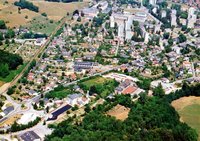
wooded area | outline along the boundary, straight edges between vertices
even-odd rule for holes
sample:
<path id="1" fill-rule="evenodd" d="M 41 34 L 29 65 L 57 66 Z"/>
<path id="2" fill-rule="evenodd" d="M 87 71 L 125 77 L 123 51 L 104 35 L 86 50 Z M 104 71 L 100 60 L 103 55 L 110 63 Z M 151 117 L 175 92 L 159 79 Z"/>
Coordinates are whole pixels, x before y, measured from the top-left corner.
<path id="1" fill-rule="evenodd" d="M 117 96 L 114 100 L 107 100 L 103 105 L 99 105 L 86 115 L 81 123 L 76 121 L 74 125 L 71 123 L 73 119 L 71 118 L 61 123 L 56 126 L 53 126 L 54 130 L 53 134 L 47 136 L 45 140 L 52 141 L 70 140 L 83 141 L 83 140 L 92 141 L 98 140 L 99 141 L 123 141 L 127 140 L 158 141 L 197 141 L 198 136 L 195 130 L 189 127 L 187 124 L 180 122 L 178 113 L 175 110 L 170 104 L 172 100 L 179 98 L 183 96 L 196 95 L 200 96 L 199 88 L 200 90 L 200 84 L 196 86 L 190 86 L 184 83 L 182 90 L 176 92 L 168 95 L 158 95 L 153 97 L 149 97 L 145 94 L 141 94 L 139 100 L 135 103 L 132 102 L 129 96 L 125 96 L 121 95 Z M 128 118 L 123 122 L 114 118 L 115 117 L 105 116 L 107 115 L 104 113 L 119 103 L 124 106 L 131 108 Z"/>
<path id="2" fill-rule="evenodd" d="M 4 51 L 2 50 L 0 50 L 0 61 L 1 59 L 0 64 L 0 77 L 1 77 L 5 78 L 9 73 L 10 70 L 14 70 L 17 69 L 18 66 L 23 64 L 23 60 L 21 56 L 20 58 L 20 56 L 16 54 L 12 54 Z"/>

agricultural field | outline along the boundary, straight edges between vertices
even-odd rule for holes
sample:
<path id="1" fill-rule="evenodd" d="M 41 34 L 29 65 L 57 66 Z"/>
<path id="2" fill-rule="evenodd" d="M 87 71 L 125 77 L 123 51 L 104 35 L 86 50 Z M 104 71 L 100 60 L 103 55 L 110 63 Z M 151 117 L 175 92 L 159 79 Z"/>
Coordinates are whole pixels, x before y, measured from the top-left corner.
<path id="1" fill-rule="evenodd" d="M 34 25 L 35 23 L 33 20 L 35 18 L 37 19 L 39 16 L 41 19 L 40 21 L 44 20 L 43 19 L 41 15 L 42 13 L 46 13 L 49 20 L 47 21 L 53 20 L 56 22 L 55 23 L 59 21 L 61 19 L 68 13 L 71 15 L 72 14 L 74 10 L 83 8 L 84 7 L 88 5 L 88 2 L 83 2 L 63 3 L 49 2 L 45 1 L 29 0 L 30 1 L 35 5 L 39 7 L 39 12 L 34 12 L 27 9 L 22 9 L 20 14 L 19 12 L 18 14 L 18 7 L 14 5 L 14 2 L 17 0 L 7 0 L 7 1 L 8 3 L 5 2 L 6 0 L 1 0 L 0 3 L 0 19 L 4 20 L 6 22 L 7 26 L 12 28 L 15 27 L 24 26 L 33 22 Z M 44 28 L 41 32 L 46 30 L 46 28 Z M 35 25 L 31 26 L 31 27 L 35 27 Z M 48 24 L 44 26 L 49 26 Z M 50 28 L 53 28 L 53 26 L 51 27 L 50 25 Z"/>
<path id="2" fill-rule="evenodd" d="M 9 3 L 5 3 L 5 0 L 1 0 L 0 3 L 0 19 L 4 20 L 5 21 L 7 26 L 12 28 L 15 27 L 19 27 L 21 25 L 25 25 L 35 17 L 40 15 L 40 14 L 26 9 L 22 9 L 20 14 L 19 12 L 18 14 L 18 8 L 13 4 L 15 0 L 7 0 L 8 2 Z"/>
<path id="3" fill-rule="evenodd" d="M 59 23 L 55 21 L 51 20 L 50 20 L 46 17 L 40 15 L 40 16 L 35 17 L 29 22 L 28 22 L 26 26 L 23 27 L 25 27 L 31 31 L 35 32 L 39 33 L 37 32 L 49 35 L 51 34 Z"/>
<path id="4" fill-rule="evenodd" d="M 190 126 L 195 129 L 196 129 L 197 133 L 200 135 L 200 97 L 191 96 L 189 97 L 183 97 L 179 99 L 172 102 L 172 106 L 176 109 L 180 116 L 180 120 L 183 122 L 185 122 Z M 199 139 L 198 140 L 200 141 L 200 136 Z"/>
<path id="5" fill-rule="evenodd" d="M 31 2 L 35 5 L 39 7 L 39 13 L 46 13 L 48 18 L 52 20 L 58 21 L 63 18 L 62 17 L 66 16 L 67 13 L 72 14 L 74 10 L 80 9 L 88 5 L 88 2 L 79 2 L 65 3 L 49 2 L 45 1 L 31 0 Z"/>

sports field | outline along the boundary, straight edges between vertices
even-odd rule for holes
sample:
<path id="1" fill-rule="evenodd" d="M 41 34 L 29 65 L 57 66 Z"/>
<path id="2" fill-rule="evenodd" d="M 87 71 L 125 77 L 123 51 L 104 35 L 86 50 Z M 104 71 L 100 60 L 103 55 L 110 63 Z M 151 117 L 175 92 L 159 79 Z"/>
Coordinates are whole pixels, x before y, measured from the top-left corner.
<path id="1" fill-rule="evenodd" d="M 176 109 L 179 114 L 181 118 L 179 119 L 183 122 L 186 122 L 188 125 L 195 129 L 196 129 L 196 130 L 199 135 L 200 136 L 200 97 L 191 96 L 189 97 L 183 97 L 179 99 L 172 102 L 172 106 Z M 200 137 L 199 138 L 199 141 L 200 141 Z"/>

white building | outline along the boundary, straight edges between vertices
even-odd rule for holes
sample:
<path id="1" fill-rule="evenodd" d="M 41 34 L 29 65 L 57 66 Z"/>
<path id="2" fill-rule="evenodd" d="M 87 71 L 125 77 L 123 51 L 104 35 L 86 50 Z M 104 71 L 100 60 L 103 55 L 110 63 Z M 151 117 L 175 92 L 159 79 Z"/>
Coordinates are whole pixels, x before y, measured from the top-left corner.
<path id="1" fill-rule="evenodd" d="M 161 13 L 161 18 L 165 18 L 167 16 L 167 12 L 164 10 L 162 10 Z"/>
<path id="2" fill-rule="evenodd" d="M 16 122 L 19 124 L 24 124 L 24 125 L 28 124 L 28 123 L 33 121 L 37 118 L 37 114 L 33 113 L 26 113 Z"/>
<path id="3" fill-rule="evenodd" d="M 194 28 L 194 26 L 197 20 L 197 15 L 195 13 L 196 9 L 194 7 L 190 7 L 188 11 L 187 27 L 190 28 Z"/>
<path id="4" fill-rule="evenodd" d="M 131 29 L 133 21 L 133 20 L 136 21 L 141 22 L 139 23 L 144 23 L 147 18 L 147 14 L 144 12 L 138 12 L 134 14 L 135 15 L 128 13 L 120 14 L 116 13 L 112 14 L 112 16 L 110 18 L 110 27 L 113 28 L 115 27 L 115 23 L 117 24 L 118 30 L 118 38 L 123 41 L 126 40 L 131 40 L 131 39 L 133 35 L 132 29 Z"/>
<path id="5" fill-rule="evenodd" d="M 149 4 L 154 5 L 156 5 L 157 1 L 158 0 L 149 0 Z"/>
<path id="6" fill-rule="evenodd" d="M 176 15 L 177 11 L 176 10 L 172 10 L 171 13 L 171 26 L 175 26 L 176 28 L 177 24 L 177 20 L 176 22 L 177 18 Z"/>

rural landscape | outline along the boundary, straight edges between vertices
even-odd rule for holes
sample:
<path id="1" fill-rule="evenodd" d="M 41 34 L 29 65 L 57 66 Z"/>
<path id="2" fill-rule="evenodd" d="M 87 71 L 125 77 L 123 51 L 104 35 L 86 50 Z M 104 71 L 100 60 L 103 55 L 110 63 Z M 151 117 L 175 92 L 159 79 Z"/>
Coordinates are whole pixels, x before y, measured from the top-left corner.
<path id="1" fill-rule="evenodd" d="M 0 0 L 0 140 L 5 141 L 200 141 L 200 0 L 194 0 L 77 0 Z"/>

